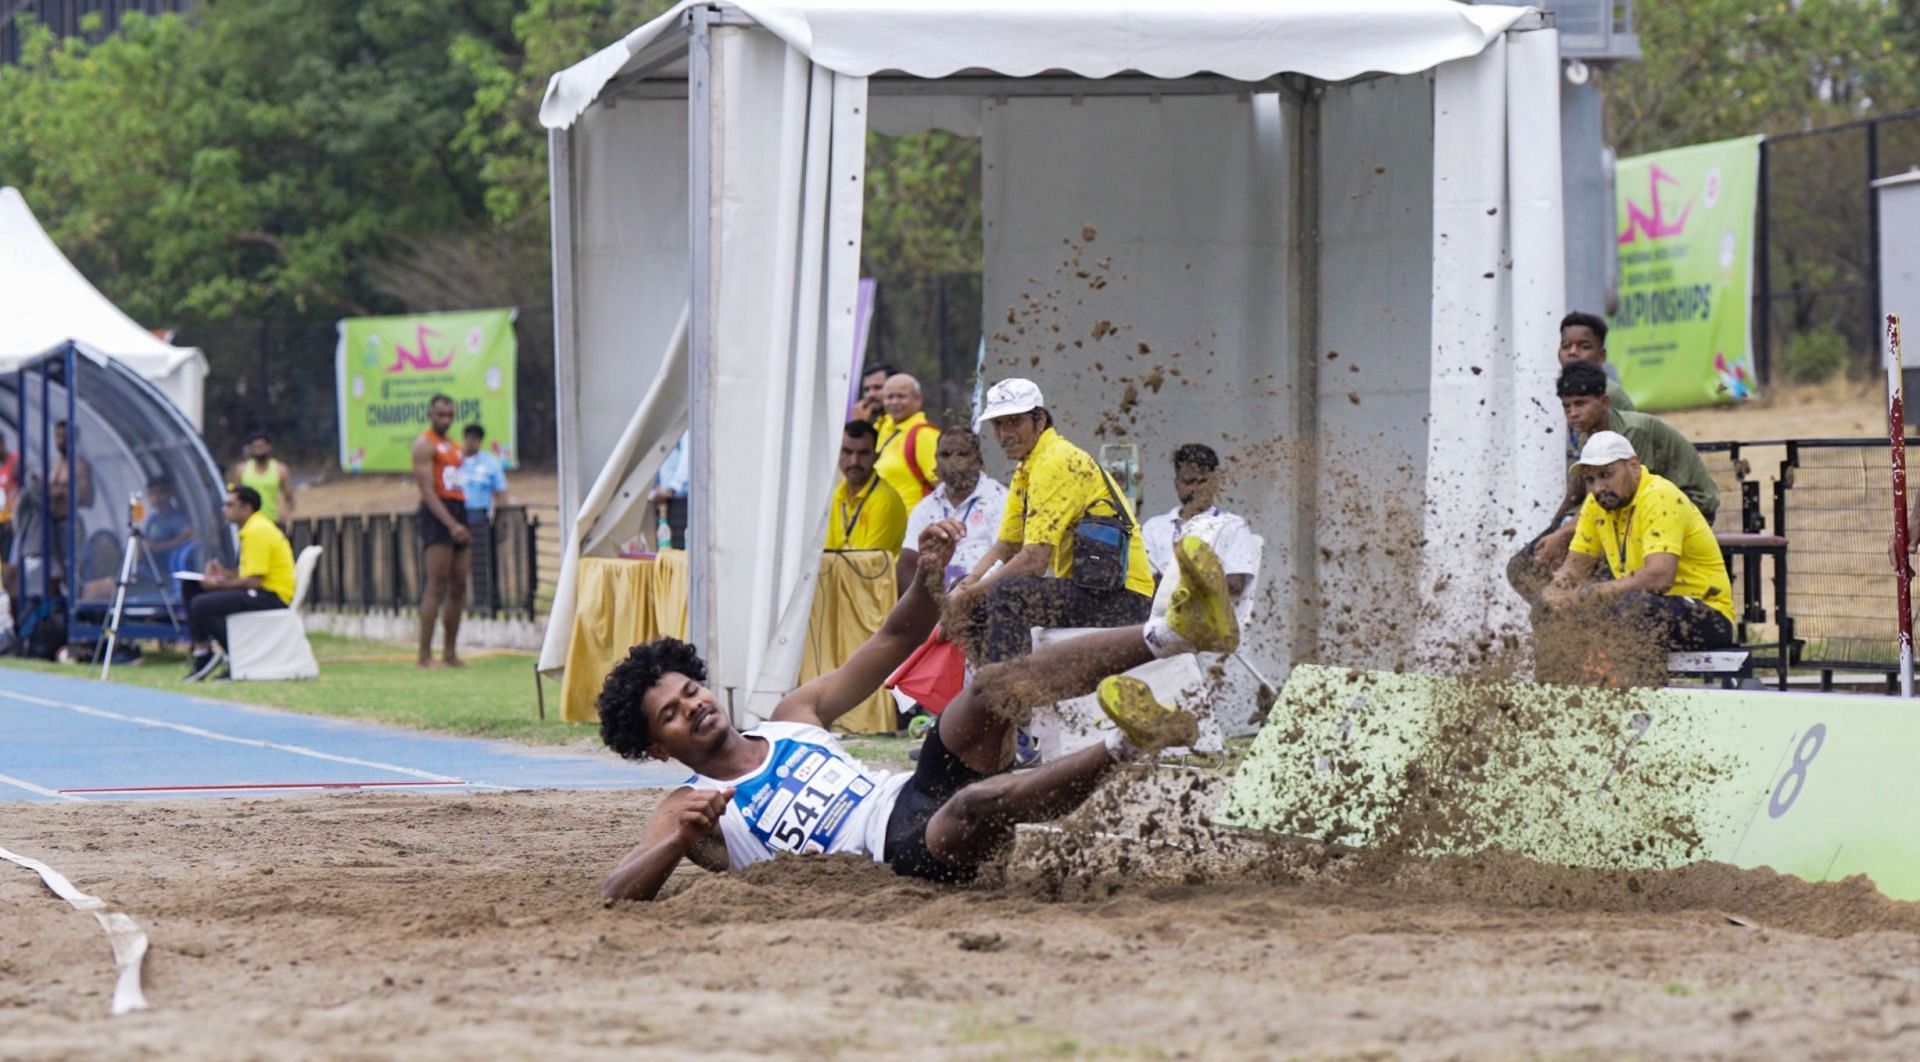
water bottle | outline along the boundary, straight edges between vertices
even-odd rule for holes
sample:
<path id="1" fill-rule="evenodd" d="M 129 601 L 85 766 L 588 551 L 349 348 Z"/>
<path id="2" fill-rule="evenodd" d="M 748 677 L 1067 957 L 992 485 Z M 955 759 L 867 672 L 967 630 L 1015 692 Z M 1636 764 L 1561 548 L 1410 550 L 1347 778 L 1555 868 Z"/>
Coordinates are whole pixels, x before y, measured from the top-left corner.
<path id="1" fill-rule="evenodd" d="M 658 522 L 656 530 L 656 550 L 665 550 L 671 547 L 671 540 L 672 534 L 668 516 L 668 508 L 662 504 L 658 509 Z"/>

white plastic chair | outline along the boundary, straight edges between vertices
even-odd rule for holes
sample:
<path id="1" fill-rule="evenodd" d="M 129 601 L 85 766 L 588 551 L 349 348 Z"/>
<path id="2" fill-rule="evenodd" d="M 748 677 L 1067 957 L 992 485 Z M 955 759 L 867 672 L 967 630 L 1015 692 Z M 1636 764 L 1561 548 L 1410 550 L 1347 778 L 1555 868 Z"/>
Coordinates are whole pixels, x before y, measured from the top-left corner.
<path id="1" fill-rule="evenodd" d="M 295 587 L 293 596 L 286 609 L 232 614 L 227 620 L 230 677 L 237 681 L 275 681 L 318 677 L 320 669 L 309 645 L 300 613 L 323 547 L 311 545 L 301 551 L 295 565 Z"/>

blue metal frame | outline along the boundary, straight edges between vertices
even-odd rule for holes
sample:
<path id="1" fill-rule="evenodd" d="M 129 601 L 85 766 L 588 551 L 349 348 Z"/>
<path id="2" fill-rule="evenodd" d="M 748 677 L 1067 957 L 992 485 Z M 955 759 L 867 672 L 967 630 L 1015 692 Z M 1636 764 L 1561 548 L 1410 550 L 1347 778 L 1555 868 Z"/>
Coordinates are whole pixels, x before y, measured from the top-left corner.
<path id="1" fill-rule="evenodd" d="M 27 373 L 38 374 L 41 421 L 37 424 L 43 504 L 51 502 L 52 437 L 51 382 L 57 372 L 66 390 L 64 406 L 69 435 L 69 453 L 80 453 L 79 359 L 84 356 L 77 343 L 69 341 L 21 364 L 15 372 L 20 435 L 23 441 L 32 437 Z M 80 552 L 80 522 L 72 517 L 79 512 L 78 475 L 70 475 L 67 484 L 67 548 L 63 566 L 68 642 L 75 643 L 98 641 L 110 619 L 111 603 L 79 601 Z M 170 583 L 163 585 L 157 604 L 150 592 L 129 601 L 129 612 L 124 616 L 118 636 L 123 640 L 178 640 L 186 638 L 185 612 L 178 590 Z M 198 433 L 151 383 L 107 360 L 103 366 L 110 372 L 117 368 L 125 379 L 174 416 L 175 428 L 197 439 Z M 41 521 L 41 557 L 53 557 L 54 530 L 51 518 Z M 214 482 L 221 482 L 219 469 L 201 446 L 207 470 Z M 41 594 L 50 589 L 47 567 L 43 562 Z M 226 557 L 232 554 L 232 528 L 228 529 Z M 152 613 L 157 605 L 160 621 L 142 613 Z"/>

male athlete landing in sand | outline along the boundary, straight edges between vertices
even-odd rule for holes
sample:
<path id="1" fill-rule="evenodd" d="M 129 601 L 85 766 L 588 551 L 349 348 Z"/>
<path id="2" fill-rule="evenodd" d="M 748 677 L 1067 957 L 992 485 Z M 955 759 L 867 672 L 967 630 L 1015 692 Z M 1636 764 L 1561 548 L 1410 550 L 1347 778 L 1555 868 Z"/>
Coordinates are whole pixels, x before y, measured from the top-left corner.
<path id="1" fill-rule="evenodd" d="M 1174 549 L 1180 578 L 1166 614 L 1140 626 L 1105 630 L 982 669 L 938 719 L 911 774 L 871 770 L 847 754 L 826 728 L 858 705 L 928 636 L 935 624 L 945 564 L 966 528 L 950 519 L 930 525 L 919 541 L 919 572 L 881 629 L 842 666 L 785 696 L 767 723 L 743 734 L 732 727 L 704 682 L 705 666 L 691 646 L 669 638 L 637 646 L 611 672 L 598 699 L 603 739 L 626 758 L 673 758 L 691 767 L 698 777 L 660 802 L 640 843 L 621 862 L 603 887 L 607 899 L 653 899 L 683 856 L 710 870 L 738 869 L 780 854 L 861 853 L 891 866 L 897 873 L 943 882 L 964 882 L 1011 840 L 1016 824 L 1052 819 L 1075 809 L 1113 766 L 1144 750 L 1193 741 L 1193 717 L 1158 705 L 1143 682 L 1118 674 L 1151 659 L 1195 651 L 1232 652 L 1239 637 L 1219 560 L 1200 538 L 1186 537 Z M 1105 742 L 1020 775 L 1004 774 L 1012 759 L 1012 731 L 1020 709 L 1097 690 L 1102 708 L 1120 729 Z"/>

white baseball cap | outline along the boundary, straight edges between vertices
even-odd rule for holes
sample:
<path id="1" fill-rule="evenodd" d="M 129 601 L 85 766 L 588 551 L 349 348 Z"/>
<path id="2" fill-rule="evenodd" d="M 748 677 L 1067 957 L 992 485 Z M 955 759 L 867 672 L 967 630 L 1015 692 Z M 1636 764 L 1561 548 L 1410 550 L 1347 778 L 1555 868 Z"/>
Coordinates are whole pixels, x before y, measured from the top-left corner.
<path id="1" fill-rule="evenodd" d="M 1633 459 L 1637 456 L 1630 441 L 1621 433 L 1610 431 L 1600 431 L 1590 436 L 1581 450 L 1575 469 L 1603 467 L 1621 460 Z"/>
<path id="2" fill-rule="evenodd" d="M 994 384 L 986 393 L 983 409 L 975 419 L 975 430 L 983 423 L 1004 416 L 1028 412 L 1044 406 L 1044 399 L 1039 386 L 1030 380 L 1022 378 L 1008 378 Z"/>

